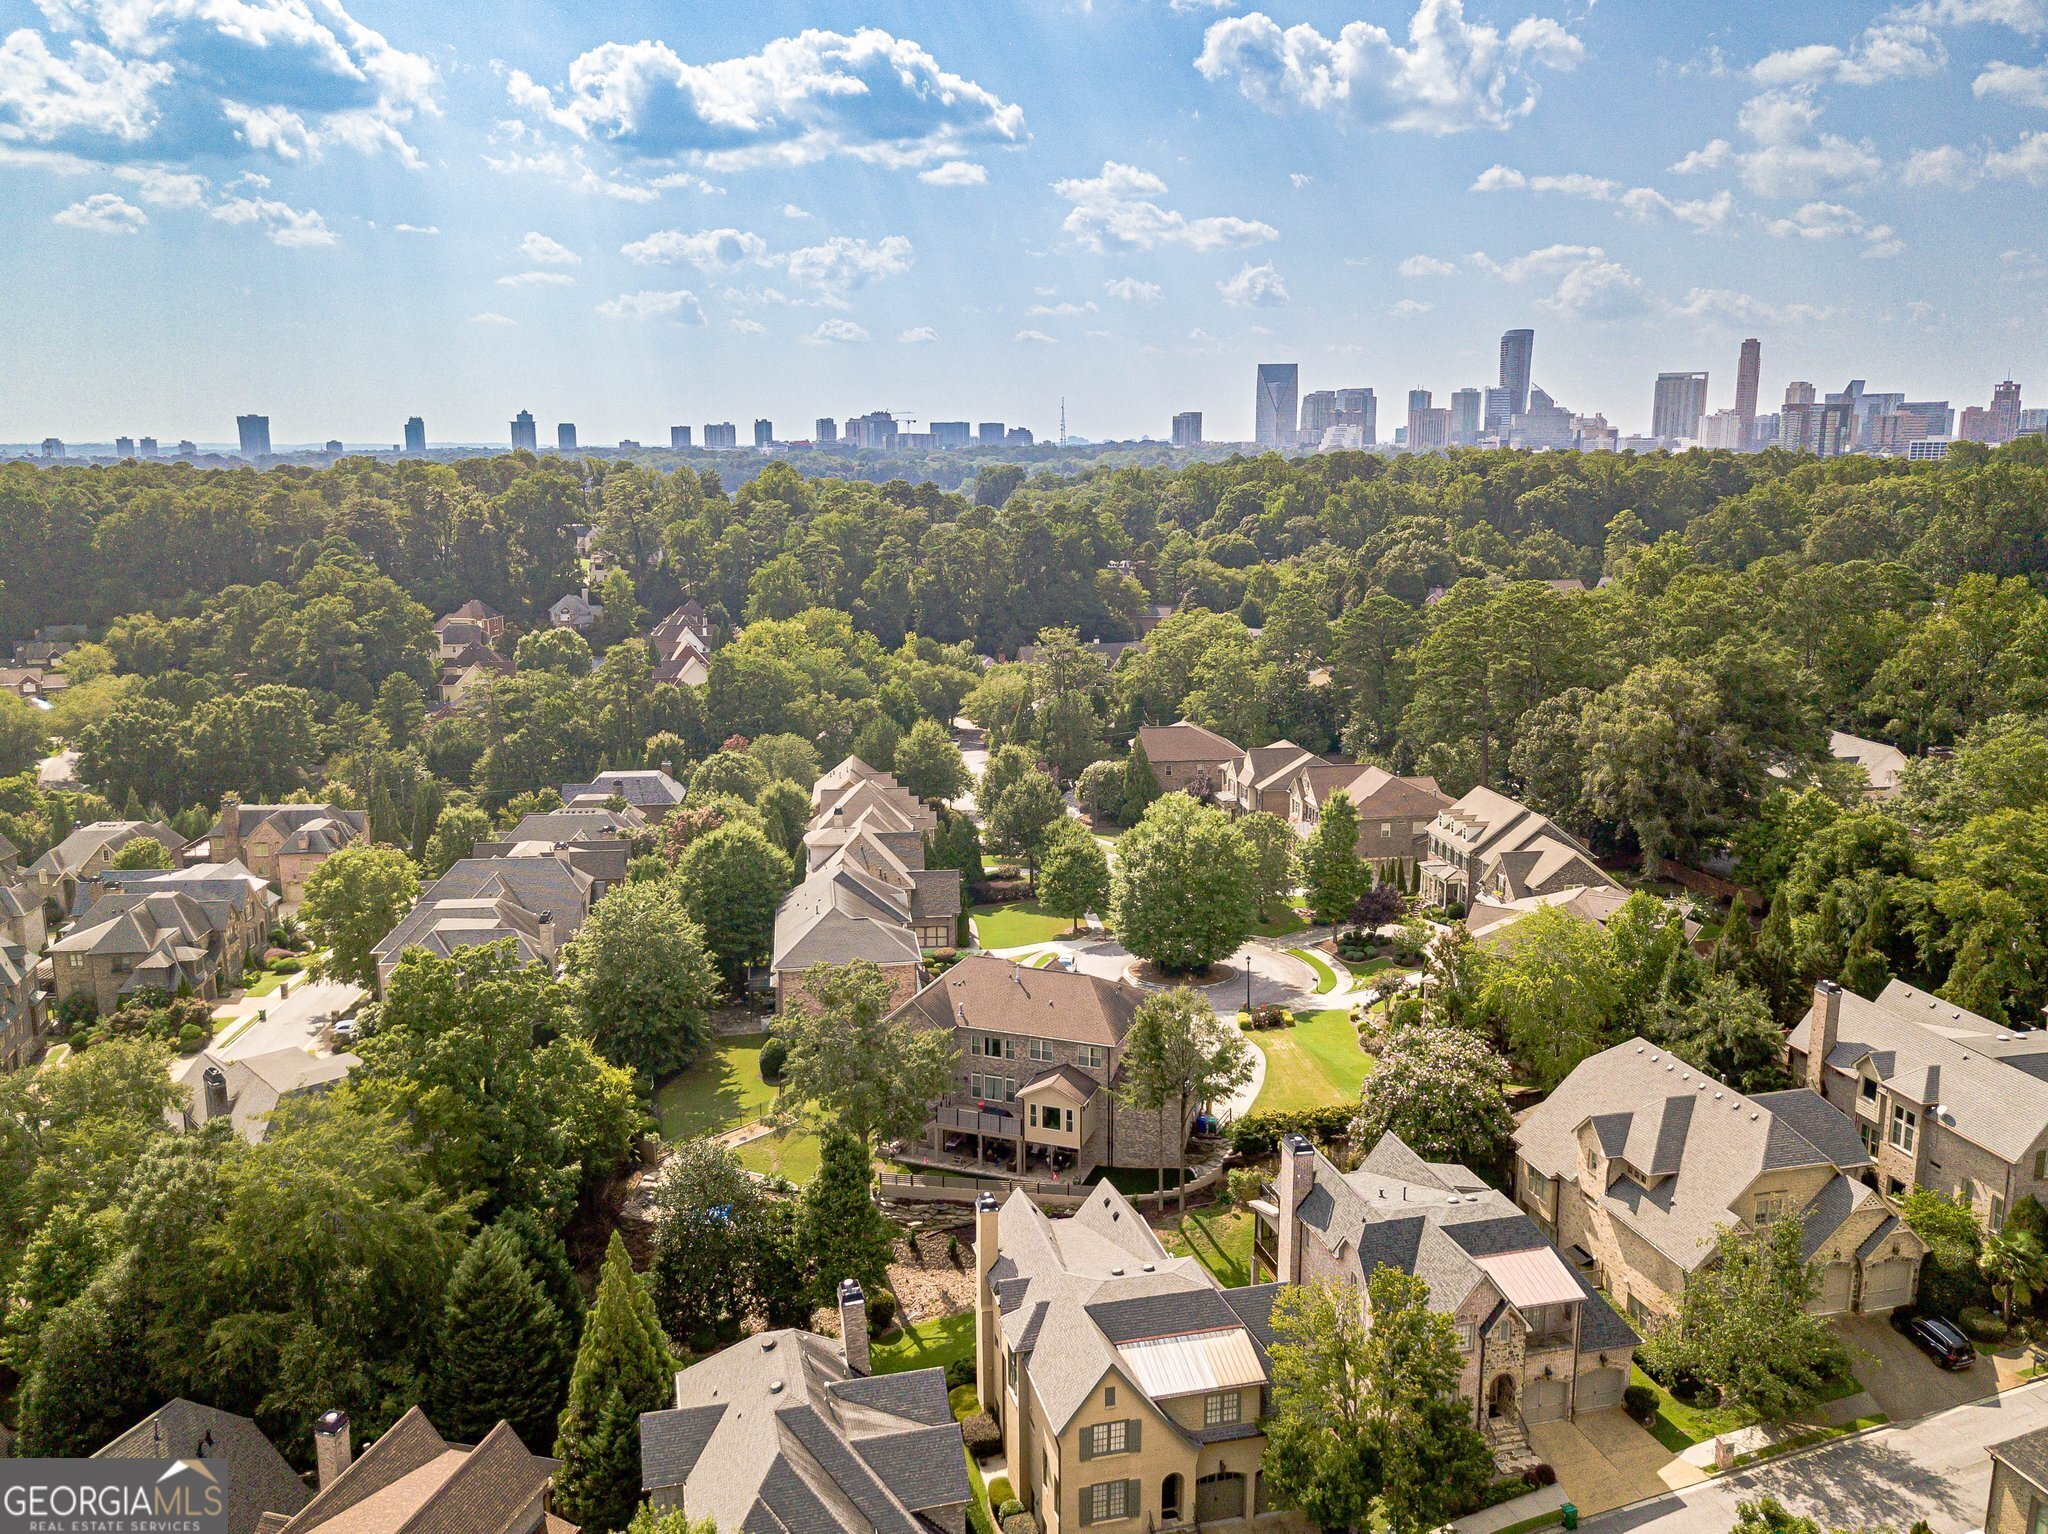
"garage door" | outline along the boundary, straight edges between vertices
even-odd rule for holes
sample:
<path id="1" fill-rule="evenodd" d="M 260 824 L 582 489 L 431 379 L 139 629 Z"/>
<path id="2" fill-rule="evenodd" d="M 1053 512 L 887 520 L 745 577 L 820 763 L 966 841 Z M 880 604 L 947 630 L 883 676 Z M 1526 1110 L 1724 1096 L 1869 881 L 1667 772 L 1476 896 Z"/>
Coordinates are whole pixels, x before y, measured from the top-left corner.
<path id="1" fill-rule="evenodd" d="M 1817 1293 L 1812 1308 L 1815 1313 L 1825 1315 L 1846 1313 L 1851 1309 L 1854 1268 L 1850 1263 L 1833 1263 L 1822 1269 Z"/>
<path id="2" fill-rule="evenodd" d="M 1864 1272 L 1864 1284 L 1861 1308 L 1864 1312 L 1879 1312 L 1910 1303 L 1913 1296 L 1915 1265 L 1910 1261 L 1887 1261 L 1867 1265 Z"/>
<path id="3" fill-rule="evenodd" d="M 1529 1382 L 1525 1389 L 1523 1403 L 1524 1420 L 1530 1422 L 1543 1422 L 1557 1420 L 1567 1416 L 1569 1409 L 1569 1391 L 1565 1381 L 1558 1379 L 1538 1379 Z"/>
<path id="4" fill-rule="evenodd" d="M 1614 1408 L 1622 1405 L 1627 1376 L 1624 1370 L 1616 1368 L 1600 1368 L 1586 1371 L 1578 1377 L 1577 1411 L 1584 1412 Z"/>
<path id="5" fill-rule="evenodd" d="M 1197 1482 L 1197 1520 L 1203 1523 L 1241 1518 L 1245 1515 L 1247 1482 L 1245 1476 L 1226 1472 L 1203 1477 Z"/>

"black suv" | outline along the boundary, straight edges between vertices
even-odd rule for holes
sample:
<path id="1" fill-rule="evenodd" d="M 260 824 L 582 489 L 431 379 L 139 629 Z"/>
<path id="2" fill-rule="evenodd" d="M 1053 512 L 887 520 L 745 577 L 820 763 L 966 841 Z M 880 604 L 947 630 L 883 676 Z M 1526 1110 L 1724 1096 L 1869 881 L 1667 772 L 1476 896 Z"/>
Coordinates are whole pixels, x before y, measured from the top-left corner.
<path id="1" fill-rule="evenodd" d="M 1966 1370 L 1974 1364 L 1977 1356 L 1973 1345 L 1956 1324 L 1940 1316 L 1914 1315 L 1898 1323 L 1900 1330 L 1940 1366 L 1952 1370 Z"/>

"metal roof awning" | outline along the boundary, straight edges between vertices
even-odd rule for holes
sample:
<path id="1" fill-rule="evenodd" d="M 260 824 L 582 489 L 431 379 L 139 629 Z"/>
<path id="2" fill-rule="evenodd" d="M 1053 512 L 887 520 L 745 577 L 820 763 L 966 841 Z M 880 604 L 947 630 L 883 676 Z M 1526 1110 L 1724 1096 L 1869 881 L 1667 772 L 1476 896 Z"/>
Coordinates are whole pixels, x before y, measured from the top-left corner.
<path id="1" fill-rule="evenodd" d="M 1150 1398 L 1159 1399 L 1261 1384 L 1266 1378 L 1248 1331 L 1240 1327 L 1134 1341 L 1117 1347 L 1120 1360 Z"/>
<path id="2" fill-rule="evenodd" d="M 1545 1246 L 1522 1251 L 1474 1257 L 1473 1261 L 1494 1283 L 1507 1301 L 1518 1309 L 1583 1301 L 1584 1293 L 1576 1279 L 1553 1248 Z"/>

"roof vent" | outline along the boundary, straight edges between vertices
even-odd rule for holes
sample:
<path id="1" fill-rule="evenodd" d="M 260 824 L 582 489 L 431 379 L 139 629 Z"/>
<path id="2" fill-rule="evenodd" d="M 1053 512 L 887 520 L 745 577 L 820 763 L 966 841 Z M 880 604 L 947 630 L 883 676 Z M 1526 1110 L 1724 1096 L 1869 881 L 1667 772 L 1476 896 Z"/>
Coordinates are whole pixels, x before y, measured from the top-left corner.
<path id="1" fill-rule="evenodd" d="M 784 1388 L 784 1381 L 779 1378 L 770 1382 L 768 1391 L 772 1394 L 778 1394 L 782 1392 Z"/>
<path id="2" fill-rule="evenodd" d="M 1155 1264 L 1147 1263 L 1143 1265 L 1143 1272 L 1151 1273 L 1155 1271 Z"/>
<path id="3" fill-rule="evenodd" d="M 772 1335 L 767 1335 L 762 1338 L 761 1345 L 762 1351 L 766 1352 L 771 1351 L 775 1348 L 777 1339 Z"/>
<path id="4" fill-rule="evenodd" d="M 1125 1270 L 1122 1266 L 1111 1267 L 1110 1271 L 1112 1276 L 1123 1276 Z"/>

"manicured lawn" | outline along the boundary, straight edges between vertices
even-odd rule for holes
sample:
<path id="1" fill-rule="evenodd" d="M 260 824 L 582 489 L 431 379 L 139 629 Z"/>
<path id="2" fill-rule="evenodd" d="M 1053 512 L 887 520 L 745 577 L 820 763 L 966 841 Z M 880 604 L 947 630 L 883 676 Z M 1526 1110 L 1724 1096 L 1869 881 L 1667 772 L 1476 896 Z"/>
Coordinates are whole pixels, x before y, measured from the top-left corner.
<path id="1" fill-rule="evenodd" d="M 1040 968 L 1050 967 L 1060 957 L 1056 951 L 1048 951 L 1034 956 L 1024 961 L 1025 967 Z"/>
<path id="2" fill-rule="evenodd" d="M 1291 956 L 1307 965 L 1316 976 L 1315 994 L 1322 995 L 1333 991 L 1339 983 L 1335 969 L 1325 958 L 1307 949 L 1292 948 L 1285 951 Z"/>
<path id="3" fill-rule="evenodd" d="M 273 994 L 289 976 L 280 973 L 266 970 L 259 973 L 242 988 L 246 997 L 264 997 Z"/>
<path id="4" fill-rule="evenodd" d="M 769 1135 L 745 1142 L 735 1149 L 736 1158 L 748 1169 L 764 1175 L 781 1176 L 800 1186 L 806 1184 L 816 1176 L 820 1165 L 820 1146 L 818 1136 L 808 1129 L 797 1127 L 778 1130 Z"/>
<path id="5" fill-rule="evenodd" d="M 1307 929 L 1310 923 L 1306 914 L 1290 906 L 1275 912 L 1270 920 L 1257 923 L 1253 929 L 1256 935 L 1270 939 L 1288 936 Z"/>
<path id="6" fill-rule="evenodd" d="M 1711 1438 L 1746 1425 L 1752 1420 L 1751 1415 L 1737 1408 L 1691 1406 L 1679 1401 L 1652 1380 L 1638 1366 L 1631 1366 L 1630 1384 L 1650 1387 L 1657 1396 L 1656 1415 L 1648 1426 L 1651 1433 L 1665 1447 L 1678 1452 Z"/>
<path id="7" fill-rule="evenodd" d="M 1044 911 L 1035 900 L 973 907 L 969 910 L 981 948 L 1000 949 L 1047 941 L 1070 934 L 1074 925 L 1069 918 Z"/>
<path id="8" fill-rule="evenodd" d="M 759 1120 L 770 1110 L 777 1089 L 761 1079 L 759 1057 L 767 1036 L 764 1032 L 718 1037 L 690 1068 L 662 1085 L 656 1093 L 655 1110 L 665 1138 L 677 1141 L 694 1139 Z"/>
<path id="9" fill-rule="evenodd" d="M 1220 1207 L 1191 1211 L 1182 1222 L 1179 1230 L 1166 1238 L 1167 1247 L 1177 1256 L 1194 1255 L 1224 1287 L 1246 1286 L 1251 1282 L 1253 1242 L 1257 1218 L 1246 1211 Z"/>
<path id="10" fill-rule="evenodd" d="M 904 1325 L 896 1332 L 874 1343 L 871 1350 L 872 1368 L 877 1375 L 931 1367 L 944 1367 L 959 1358 L 972 1358 L 975 1347 L 975 1324 L 973 1312 L 969 1311 Z"/>
<path id="11" fill-rule="evenodd" d="M 1266 1055 L 1267 1073 L 1252 1110 L 1256 1112 L 1296 1110 L 1356 1102 L 1373 1060 L 1361 1049 L 1347 1010 L 1335 1009 L 1312 1014 L 1292 1028 L 1249 1032 L 1247 1038 Z"/>

